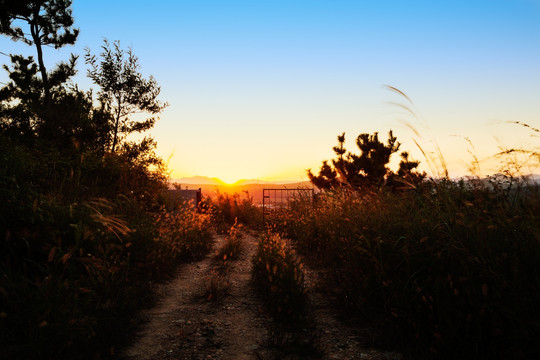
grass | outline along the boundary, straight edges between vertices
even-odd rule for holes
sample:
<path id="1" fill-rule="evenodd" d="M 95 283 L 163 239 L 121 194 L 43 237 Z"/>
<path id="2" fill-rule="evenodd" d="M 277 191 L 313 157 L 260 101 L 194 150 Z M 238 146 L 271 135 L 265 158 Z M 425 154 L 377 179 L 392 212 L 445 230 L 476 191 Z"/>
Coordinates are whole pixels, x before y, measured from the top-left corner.
<path id="1" fill-rule="evenodd" d="M 112 356 L 115 346 L 123 342 L 129 333 L 129 318 L 135 310 L 151 301 L 151 283 L 170 276 L 178 263 L 199 256 L 211 247 L 210 216 L 193 212 L 169 212 L 156 206 L 152 211 L 140 201 L 122 195 L 114 199 L 96 198 L 68 204 L 59 198 L 36 195 L 28 210 L 2 234 L 0 264 L 0 342 L 3 354 L 11 359 L 80 358 Z"/>
<path id="2" fill-rule="evenodd" d="M 278 233 L 269 232 L 262 236 L 258 245 L 256 253 L 253 258 L 253 266 L 252 273 L 254 281 L 266 301 L 269 312 L 276 318 L 291 321 L 300 318 L 304 312 L 304 307 L 306 300 L 306 288 L 304 282 L 303 264 L 299 260 L 294 251 Z"/>
<path id="3" fill-rule="evenodd" d="M 242 234 L 243 226 L 235 222 L 228 231 L 226 237 L 221 245 L 214 254 L 212 267 L 205 278 L 205 296 L 208 301 L 214 301 L 222 299 L 230 293 L 231 282 L 230 281 L 230 273 L 233 262 L 239 259 L 242 253 L 244 247 L 242 239 Z"/>
<path id="4" fill-rule="evenodd" d="M 338 296 L 338 305 L 348 313 L 354 313 L 358 320 L 371 322 L 375 334 L 379 334 L 376 345 L 399 350 L 412 359 L 528 359 L 540 357 L 540 265 L 540 186 L 521 174 L 524 169 L 539 168 L 539 149 L 502 149 L 495 157 L 501 161 L 500 173 L 496 176 L 481 179 L 478 160 L 473 152 L 472 176 L 466 180 L 450 181 L 444 157 L 437 145 L 433 159 L 419 146 L 433 172 L 440 176 L 403 189 L 365 187 L 354 189 L 343 187 L 318 194 L 314 203 L 303 198 L 294 202 L 289 211 L 280 213 L 273 219 L 277 230 L 292 240 L 296 249 L 307 259 L 328 269 L 331 275 L 329 284 Z M 515 123 L 530 130 L 536 138 L 540 130 L 526 124 Z"/>
<path id="5" fill-rule="evenodd" d="M 309 255 L 332 271 L 334 284 L 339 284 L 342 304 L 360 314 L 378 321 L 384 335 L 379 341 L 386 346 L 396 346 L 413 358 L 524 358 L 540 354 L 540 313 L 537 308 L 540 298 L 540 193 L 537 186 L 520 183 L 511 188 L 499 183 L 471 182 L 429 181 L 415 190 L 397 192 L 373 190 L 360 192 L 336 191 L 320 195 L 316 207 L 299 203 L 279 221 L 281 230 L 290 237 L 301 252 Z"/>
<path id="6" fill-rule="evenodd" d="M 230 273 L 228 268 L 221 268 L 212 268 L 206 276 L 204 280 L 204 292 L 206 300 L 211 301 L 217 301 L 222 299 L 230 293 L 231 284 L 230 279 Z"/>
<path id="7" fill-rule="evenodd" d="M 228 231 L 226 239 L 224 241 L 216 252 L 214 258 L 215 261 L 221 261 L 226 262 L 232 260 L 237 260 L 240 256 L 243 250 L 242 234 L 243 226 L 235 221 Z"/>

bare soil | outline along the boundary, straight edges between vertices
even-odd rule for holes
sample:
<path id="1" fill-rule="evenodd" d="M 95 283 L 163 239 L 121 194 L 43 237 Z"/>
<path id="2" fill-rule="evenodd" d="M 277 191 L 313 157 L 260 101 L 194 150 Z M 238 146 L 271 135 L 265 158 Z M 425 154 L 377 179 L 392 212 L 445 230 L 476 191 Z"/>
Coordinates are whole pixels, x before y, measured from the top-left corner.
<path id="1" fill-rule="evenodd" d="M 233 262 L 226 274 L 220 281 L 224 291 L 216 298 L 209 300 L 209 287 L 215 275 L 215 264 L 212 260 L 213 252 L 199 262 L 186 264 L 179 269 L 177 277 L 172 281 L 159 287 L 158 292 L 159 300 L 154 308 L 142 311 L 134 321 L 141 324 L 139 333 L 131 346 L 124 350 L 122 357 L 131 360 L 181 359 L 253 359 L 262 360 L 285 359 L 401 359 L 401 355 L 369 349 L 369 334 L 365 331 L 343 324 L 329 297 L 317 287 L 318 272 L 307 269 L 306 280 L 310 288 L 308 318 L 305 324 L 289 328 L 277 323 L 266 313 L 264 305 L 253 287 L 251 276 L 251 258 L 255 252 L 258 239 L 254 235 L 243 236 L 244 250 L 239 260 Z M 218 235 L 214 248 L 218 248 L 225 237 Z"/>

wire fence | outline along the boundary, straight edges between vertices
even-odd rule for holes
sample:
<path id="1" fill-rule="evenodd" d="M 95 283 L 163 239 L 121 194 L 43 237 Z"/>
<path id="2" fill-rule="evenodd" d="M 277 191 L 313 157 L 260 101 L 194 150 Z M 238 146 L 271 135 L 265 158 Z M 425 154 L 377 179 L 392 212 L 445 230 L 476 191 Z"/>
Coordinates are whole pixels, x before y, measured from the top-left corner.
<path id="1" fill-rule="evenodd" d="M 263 190 L 263 203 L 262 205 L 263 221 L 266 222 L 269 215 L 273 214 L 279 211 L 290 209 L 291 205 L 296 201 L 306 199 L 313 203 L 314 195 L 314 189 L 310 188 L 298 188 L 294 189 L 280 188 L 267 188 Z"/>

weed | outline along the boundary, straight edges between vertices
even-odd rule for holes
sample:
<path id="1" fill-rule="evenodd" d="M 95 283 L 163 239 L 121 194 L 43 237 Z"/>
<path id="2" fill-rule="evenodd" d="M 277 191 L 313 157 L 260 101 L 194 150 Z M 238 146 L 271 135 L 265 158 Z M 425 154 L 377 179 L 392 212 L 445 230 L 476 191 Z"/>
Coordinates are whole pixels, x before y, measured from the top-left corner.
<path id="1" fill-rule="evenodd" d="M 205 298 L 209 301 L 216 301 L 221 299 L 230 293 L 231 282 L 230 281 L 230 272 L 226 269 L 212 269 L 209 273 L 205 278 Z"/>
<path id="2" fill-rule="evenodd" d="M 243 228 L 243 226 L 235 221 L 233 225 L 229 230 L 226 238 L 220 247 L 216 252 L 214 259 L 216 261 L 221 261 L 225 262 L 238 259 L 243 251 L 242 234 L 241 232 Z"/>
<path id="3" fill-rule="evenodd" d="M 267 303 L 269 311 L 278 318 L 292 320 L 302 316 L 306 298 L 306 288 L 304 282 L 303 266 L 294 252 L 286 243 L 279 234 L 270 232 L 261 237 L 256 253 L 253 259 L 253 279 L 263 295 Z"/>

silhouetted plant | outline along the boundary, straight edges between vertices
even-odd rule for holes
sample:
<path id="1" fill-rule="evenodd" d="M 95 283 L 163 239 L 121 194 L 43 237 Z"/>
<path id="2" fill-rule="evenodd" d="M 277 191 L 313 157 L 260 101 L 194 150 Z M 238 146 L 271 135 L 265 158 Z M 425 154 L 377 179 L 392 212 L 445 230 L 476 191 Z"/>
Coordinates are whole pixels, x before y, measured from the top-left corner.
<path id="1" fill-rule="evenodd" d="M 394 189 L 400 189 L 415 188 L 422 183 L 425 178 L 427 174 L 424 172 L 419 172 L 416 170 L 419 165 L 419 161 L 410 161 L 408 152 L 403 152 L 399 155 L 401 156 L 401 160 L 399 164 L 399 168 L 397 172 L 389 172 L 387 175 L 386 184 L 390 187 Z"/>
<path id="2" fill-rule="evenodd" d="M 168 105 L 160 102 L 157 98 L 160 92 L 160 88 L 155 80 L 151 75 L 147 80 L 141 75 L 138 59 L 133 53 L 131 49 L 123 50 L 120 46 L 120 41 L 115 41 L 112 45 L 105 39 L 102 51 L 99 58 L 91 54 L 90 49 L 86 49 L 85 59 L 91 68 L 88 72 L 88 76 L 102 89 L 98 92 L 98 98 L 104 108 L 108 109 L 112 116 L 113 124 L 111 151 L 115 152 L 121 136 L 125 137 L 134 132 L 144 132 L 154 126 L 156 118 L 151 117 L 143 121 L 136 121 L 129 117 L 135 112 L 144 112 L 155 115 L 161 112 Z"/>
<path id="3" fill-rule="evenodd" d="M 303 317 L 306 298 L 306 289 L 304 281 L 303 265 L 295 253 L 293 249 L 287 246 L 286 242 L 279 234 L 269 232 L 262 236 L 259 242 L 256 253 L 253 258 L 253 267 L 252 272 L 255 283 L 263 295 L 268 307 L 270 313 L 281 320 L 290 321 Z"/>
<path id="4" fill-rule="evenodd" d="M 357 154 L 347 151 L 344 146 L 345 138 L 345 133 L 338 136 L 338 146 L 332 148 L 338 157 L 332 161 L 332 166 L 324 160 L 318 175 L 314 175 L 309 169 L 307 173 L 312 183 L 320 189 L 328 189 L 343 186 L 355 189 L 370 187 L 382 187 L 390 176 L 394 180 L 390 183 L 395 185 L 397 181 L 418 183 L 424 179 L 426 173 L 419 173 L 415 171 L 420 162 L 410 161 L 406 152 L 402 153 L 402 160 L 397 174 L 393 173 L 387 166 L 392 155 L 399 150 L 400 144 L 390 131 L 388 135 L 387 144 L 380 143 L 377 132 L 371 135 L 364 133 L 359 135 L 355 141 L 361 153 Z"/>
<path id="5" fill-rule="evenodd" d="M 29 45 L 35 45 L 38 57 L 39 69 L 45 95 L 45 103 L 47 106 L 51 99 L 50 89 L 52 85 L 49 81 L 50 74 L 48 74 L 44 64 L 42 47 L 51 45 L 58 49 L 66 45 L 74 44 L 80 30 L 72 28 L 74 21 L 71 9 L 72 0 L 42 0 L 38 1 L 22 0 L 0 0 L 0 33 L 9 36 L 16 41 L 20 40 Z M 15 24 L 20 20 L 26 22 L 29 26 L 29 32 L 24 30 Z"/>
<path id="6" fill-rule="evenodd" d="M 149 136 L 138 142 L 119 140 L 117 131 L 141 131 L 151 127 L 153 120 L 141 124 L 129 123 L 126 116 L 116 123 L 110 102 L 104 101 L 95 106 L 92 92 L 83 92 L 67 81 L 75 74 L 76 56 L 48 72 L 43 65 L 39 47 L 45 45 L 61 46 L 74 41 L 78 31 L 71 29 L 71 1 L 22 1 L 0 0 L 0 32 L 38 47 L 39 65 L 30 57 L 11 55 L 12 66 L 5 66 L 10 81 L 0 89 L 0 347 L 2 356 L 12 359 L 102 358 L 125 336 L 127 319 L 137 307 L 149 299 L 151 282 L 171 275 L 179 262 L 202 256 L 212 245 L 210 216 L 186 210 L 168 213 L 158 202 L 159 195 L 166 187 L 167 172 L 163 162 L 155 153 L 155 143 Z M 163 105 L 155 101 L 159 89 L 154 80 L 139 79 L 136 59 L 129 50 L 129 68 L 139 85 L 133 91 L 142 91 L 138 109 L 156 110 Z M 30 23 L 32 37 L 26 38 L 26 32 L 16 27 L 17 19 Z M 112 74 L 108 79 L 111 83 L 124 81 L 120 74 Z"/>

